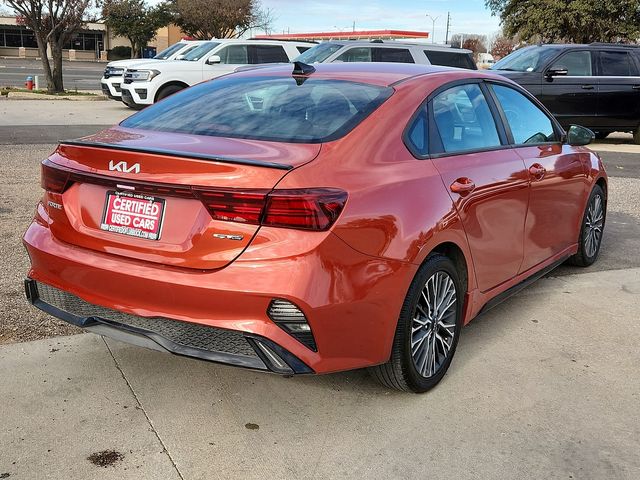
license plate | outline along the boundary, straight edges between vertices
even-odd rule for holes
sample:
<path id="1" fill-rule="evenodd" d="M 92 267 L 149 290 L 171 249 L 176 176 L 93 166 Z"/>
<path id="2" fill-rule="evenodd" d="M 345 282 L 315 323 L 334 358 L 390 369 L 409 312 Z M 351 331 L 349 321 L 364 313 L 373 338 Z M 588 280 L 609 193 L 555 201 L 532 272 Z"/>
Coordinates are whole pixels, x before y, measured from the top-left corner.
<path id="1" fill-rule="evenodd" d="M 157 198 L 129 192 L 108 191 L 107 194 L 103 217 L 100 227 L 102 230 L 150 240 L 159 240 L 165 208 L 165 200 Z"/>

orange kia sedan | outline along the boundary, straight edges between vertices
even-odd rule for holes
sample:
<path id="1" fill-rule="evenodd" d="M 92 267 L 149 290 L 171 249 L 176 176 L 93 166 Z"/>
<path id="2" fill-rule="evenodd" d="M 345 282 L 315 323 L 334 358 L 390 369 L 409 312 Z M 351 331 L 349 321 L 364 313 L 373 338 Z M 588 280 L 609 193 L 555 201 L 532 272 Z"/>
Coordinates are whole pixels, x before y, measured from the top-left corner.
<path id="1" fill-rule="evenodd" d="M 586 148 L 594 134 L 577 125 L 565 132 L 544 107 L 522 88 L 502 77 L 472 71 L 405 64 L 380 63 L 309 65 L 295 63 L 231 74 L 184 90 L 100 133 L 61 144 L 42 164 L 43 198 L 23 239 L 31 260 L 25 291 L 30 302 L 51 315 L 99 334 L 172 353 L 286 375 L 331 372 L 367 367 L 386 387 L 422 393 L 440 382 L 452 360 L 463 325 L 565 261 L 587 267 L 598 258 L 606 214 L 607 178 L 599 157 Z"/>

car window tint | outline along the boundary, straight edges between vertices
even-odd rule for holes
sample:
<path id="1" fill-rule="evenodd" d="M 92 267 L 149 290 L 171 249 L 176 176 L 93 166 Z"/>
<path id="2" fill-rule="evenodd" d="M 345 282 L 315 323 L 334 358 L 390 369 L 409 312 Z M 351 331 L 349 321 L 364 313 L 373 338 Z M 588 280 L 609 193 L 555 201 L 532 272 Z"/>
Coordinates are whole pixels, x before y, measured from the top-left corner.
<path id="1" fill-rule="evenodd" d="M 248 53 L 246 45 L 230 45 L 226 47 L 221 49 L 216 53 L 221 59 L 220 63 L 225 64 L 248 64 Z"/>
<path id="2" fill-rule="evenodd" d="M 469 69 L 474 69 L 474 62 L 469 54 L 458 53 L 430 50 L 424 50 L 425 54 L 432 65 L 453 67 Z"/>
<path id="3" fill-rule="evenodd" d="M 409 63 L 415 63 L 411 54 L 409 50 L 404 48 L 373 48 L 373 62 L 386 62 Z"/>
<path id="4" fill-rule="evenodd" d="M 254 45 L 249 47 L 249 63 L 253 64 L 270 63 L 286 63 L 290 61 L 283 47 L 279 45 Z"/>
<path id="5" fill-rule="evenodd" d="M 505 86 L 493 85 L 492 87 L 507 119 L 507 122 L 514 138 L 514 143 L 519 145 L 528 144 L 533 144 L 557 141 L 557 137 L 551 120 L 543 111 L 524 95 L 513 89 Z"/>
<path id="6" fill-rule="evenodd" d="M 425 108 L 422 108 L 418 114 L 413 120 L 407 131 L 406 138 L 410 149 L 415 154 L 422 156 L 428 154 L 427 127 L 428 123 Z"/>
<path id="7" fill-rule="evenodd" d="M 383 103 L 393 92 L 392 88 L 360 83 L 310 77 L 300 84 L 294 77 L 238 77 L 232 75 L 200 84 L 172 95 L 165 100 L 149 107 L 121 123 L 124 127 L 199 135 L 301 143 L 317 143 L 334 140 L 346 134 Z"/>
<path id="8" fill-rule="evenodd" d="M 350 48 L 337 57 L 334 61 L 341 62 L 372 62 L 372 49 L 369 47 L 356 47 L 354 48 Z"/>
<path id="9" fill-rule="evenodd" d="M 574 52 L 570 52 L 564 55 L 554 62 L 550 68 L 553 69 L 565 69 L 568 71 L 567 76 L 591 76 L 592 72 L 591 53 L 588 51 L 576 51 Z"/>
<path id="10" fill-rule="evenodd" d="M 300 46 L 296 46 L 296 48 L 298 51 L 298 52 L 302 54 L 303 53 L 310 49 L 312 47 Z"/>
<path id="11" fill-rule="evenodd" d="M 501 145 L 497 130 L 496 124 L 485 97 L 480 88 L 477 84 L 468 84 L 450 88 L 437 95 L 432 102 L 435 121 L 445 152 L 452 153 L 460 151 L 496 147 Z"/>
<path id="12" fill-rule="evenodd" d="M 637 71 L 628 52 L 616 51 L 601 51 L 600 56 L 601 76 L 632 76 L 637 75 Z"/>

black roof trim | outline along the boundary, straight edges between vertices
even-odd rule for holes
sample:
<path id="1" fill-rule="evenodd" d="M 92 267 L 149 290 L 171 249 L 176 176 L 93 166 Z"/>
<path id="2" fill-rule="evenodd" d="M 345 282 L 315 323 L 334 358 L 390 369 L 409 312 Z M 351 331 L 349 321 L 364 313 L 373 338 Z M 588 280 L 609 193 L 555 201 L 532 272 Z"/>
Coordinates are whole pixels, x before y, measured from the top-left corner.
<path id="1" fill-rule="evenodd" d="M 167 149 L 148 147 L 141 147 L 117 145 L 107 143 L 78 140 L 69 140 L 61 141 L 60 145 L 80 146 L 98 148 L 113 149 L 111 150 L 156 154 L 201 160 L 217 161 L 217 162 L 252 166 L 285 170 L 292 170 L 294 166 L 286 164 L 250 159 L 237 158 L 222 156 L 179 151 Z"/>

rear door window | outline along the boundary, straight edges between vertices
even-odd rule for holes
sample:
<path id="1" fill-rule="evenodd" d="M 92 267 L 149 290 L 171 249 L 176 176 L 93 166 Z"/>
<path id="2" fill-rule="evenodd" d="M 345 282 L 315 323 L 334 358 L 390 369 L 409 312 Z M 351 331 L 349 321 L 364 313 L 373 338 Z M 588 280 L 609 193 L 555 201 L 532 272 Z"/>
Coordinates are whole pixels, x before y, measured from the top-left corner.
<path id="1" fill-rule="evenodd" d="M 253 45 L 248 47 L 249 57 L 249 64 L 275 63 L 286 63 L 290 61 L 284 49 L 281 45 Z"/>
<path id="2" fill-rule="evenodd" d="M 515 144 L 519 145 L 536 144 L 558 141 L 551 119 L 536 105 L 529 99 L 521 93 L 509 87 L 498 85 L 491 85 L 493 90 L 503 111 L 512 134 Z"/>
<path id="3" fill-rule="evenodd" d="M 432 65 L 471 69 L 476 69 L 475 64 L 470 54 L 462 53 L 431 50 L 424 50 L 425 54 Z"/>
<path id="4" fill-rule="evenodd" d="M 373 48 L 373 62 L 385 62 L 408 63 L 415 63 L 413 58 L 409 50 L 405 48 Z"/>
<path id="5" fill-rule="evenodd" d="M 637 69 L 630 54 L 625 51 L 605 51 L 607 50 L 599 52 L 600 64 L 600 76 L 637 76 L 638 74 Z"/>
<path id="6" fill-rule="evenodd" d="M 412 121 L 406 132 L 405 140 L 407 145 L 414 155 L 419 156 L 426 156 L 428 153 L 428 139 L 427 135 L 428 127 L 427 113 L 426 108 L 422 107 L 421 108 L 418 114 Z"/>
<path id="7" fill-rule="evenodd" d="M 575 52 L 570 52 L 562 56 L 551 65 L 550 69 L 558 70 L 565 69 L 568 71 L 567 76 L 592 76 L 592 61 L 591 52 L 587 51 L 573 51 Z"/>
<path id="8" fill-rule="evenodd" d="M 434 97 L 431 103 L 435 122 L 442 144 L 445 153 L 453 153 L 472 150 L 488 149 L 501 146 L 500 140 L 496 124 L 484 94 L 478 84 L 469 84 L 452 87 Z"/>

